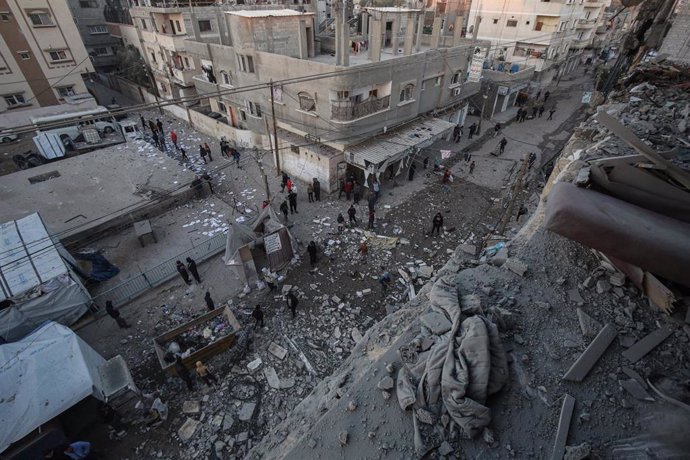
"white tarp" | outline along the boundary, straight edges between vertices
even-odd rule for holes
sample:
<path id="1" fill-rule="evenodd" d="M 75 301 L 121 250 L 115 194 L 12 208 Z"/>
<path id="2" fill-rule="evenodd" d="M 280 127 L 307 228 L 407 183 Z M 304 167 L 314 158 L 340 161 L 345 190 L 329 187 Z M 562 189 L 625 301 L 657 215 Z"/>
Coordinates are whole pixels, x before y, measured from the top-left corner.
<path id="1" fill-rule="evenodd" d="M 0 452 L 6 450 L 9 445 L 19 440 L 43 424 L 57 416 L 90 395 L 102 400 L 104 399 L 99 370 L 106 362 L 100 355 L 68 328 L 51 321 L 18 342 L 0 345 L 0 427 Z"/>
<path id="2" fill-rule="evenodd" d="M 0 224 L 0 300 L 17 296 L 70 271 L 62 259 L 39 214 L 35 213 L 21 219 Z"/>

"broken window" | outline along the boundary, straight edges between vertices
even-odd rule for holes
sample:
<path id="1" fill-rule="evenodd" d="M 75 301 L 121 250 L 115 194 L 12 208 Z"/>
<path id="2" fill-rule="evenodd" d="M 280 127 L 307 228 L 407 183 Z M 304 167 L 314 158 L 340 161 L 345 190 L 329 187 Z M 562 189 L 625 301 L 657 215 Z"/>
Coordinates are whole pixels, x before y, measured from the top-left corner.
<path id="1" fill-rule="evenodd" d="M 414 85 L 412 84 L 406 84 L 400 92 L 400 102 L 408 101 L 412 100 L 413 93 L 414 89 Z"/>
<path id="2" fill-rule="evenodd" d="M 309 112 L 314 112 L 316 108 L 316 104 L 315 100 L 312 96 L 305 92 L 298 93 L 300 109 Z"/>
<path id="3" fill-rule="evenodd" d="M 457 85 L 462 83 L 462 71 L 457 71 L 452 75 L 451 80 L 451 85 Z"/>

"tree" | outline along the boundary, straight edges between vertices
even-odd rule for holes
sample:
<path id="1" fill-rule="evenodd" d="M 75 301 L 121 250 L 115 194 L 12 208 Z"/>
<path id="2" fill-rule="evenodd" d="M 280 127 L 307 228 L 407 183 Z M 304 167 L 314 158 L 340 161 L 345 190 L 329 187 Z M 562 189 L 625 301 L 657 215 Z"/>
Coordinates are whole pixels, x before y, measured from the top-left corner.
<path id="1" fill-rule="evenodd" d="M 132 45 L 128 45 L 119 49 L 116 54 L 117 68 L 116 74 L 139 85 L 149 87 L 150 85 L 145 62 L 140 54 L 138 49 Z"/>

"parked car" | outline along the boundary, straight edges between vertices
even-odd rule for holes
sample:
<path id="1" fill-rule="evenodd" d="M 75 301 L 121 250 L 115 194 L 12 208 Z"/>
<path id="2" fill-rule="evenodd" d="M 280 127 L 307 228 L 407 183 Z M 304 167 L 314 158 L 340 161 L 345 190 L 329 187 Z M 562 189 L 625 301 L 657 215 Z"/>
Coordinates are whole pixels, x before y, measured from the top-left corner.
<path id="1" fill-rule="evenodd" d="M 5 144 L 16 141 L 19 137 L 15 134 L 7 133 L 2 132 L 2 129 L 0 129 L 0 142 L 4 144 Z"/>

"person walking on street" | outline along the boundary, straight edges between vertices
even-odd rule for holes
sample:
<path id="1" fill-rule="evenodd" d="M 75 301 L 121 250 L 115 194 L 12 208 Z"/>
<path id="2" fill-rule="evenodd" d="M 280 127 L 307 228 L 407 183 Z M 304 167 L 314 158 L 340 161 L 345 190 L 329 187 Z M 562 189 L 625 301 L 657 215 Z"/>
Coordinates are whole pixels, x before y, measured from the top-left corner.
<path id="1" fill-rule="evenodd" d="M 521 122 L 522 114 L 522 108 L 518 108 L 518 110 L 516 116 L 516 120 L 519 124 Z"/>
<path id="2" fill-rule="evenodd" d="M 127 328 L 131 327 L 127 323 L 124 318 L 121 317 L 120 313 L 113 305 L 112 301 L 108 300 L 105 305 L 107 314 L 116 321 L 120 328 Z"/>
<path id="3" fill-rule="evenodd" d="M 209 311 L 213 311 L 215 308 L 215 304 L 211 296 L 209 291 L 208 290 L 205 294 L 204 300 L 205 300 L 207 307 L 207 308 Z"/>
<path id="4" fill-rule="evenodd" d="M 224 137 L 222 139 L 221 137 L 220 146 L 221 156 L 224 158 L 229 158 L 228 151 L 228 146 L 227 142 Z"/>
<path id="5" fill-rule="evenodd" d="M 263 279 L 266 284 L 269 288 L 269 292 L 274 292 L 277 288 L 276 284 L 276 279 L 272 276 L 269 270 L 264 270 L 263 273 Z"/>
<path id="6" fill-rule="evenodd" d="M 148 123 L 150 131 L 151 129 L 152 135 L 155 135 L 157 130 L 155 123 L 154 124 L 153 120 L 149 120 Z"/>
<path id="7" fill-rule="evenodd" d="M 288 182 L 290 179 L 288 175 L 284 172 L 282 173 L 281 184 L 281 193 L 284 193 L 286 187 Z"/>
<path id="8" fill-rule="evenodd" d="M 473 161 L 470 163 L 470 167 L 469 171 L 472 175 L 475 168 L 475 161 Z"/>
<path id="9" fill-rule="evenodd" d="M 241 156 L 240 152 L 237 150 L 233 148 L 231 152 L 232 152 L 232 156 L 234 159 L 236 163 L 236 167 L 239 169 L 242 169 L 240 162 Z"/>
<path id="10" fill-rule="evenodd" d="M 535 104 L 535 106 L 533 106 L 532 111 L 532 118 L 536 118 L 538 110 L 538 108 Z"/>
<path id="11" fill-rule="evenodd" d="M 346 200 L 349 201 L 351 197 L 351 194 L 353 189 L 353 185 L 352 181 L 348 180 L 345 182 L 344 189 L 346 196 Z"/>
<path id="12" fill-rule="evenodd" d="M 358 249 L 358 252 L 361 256 L 361 260 L 363 264 L 366 264 L 367 262 L 368 246 L 364 240 L 360 245 Z"/>
<path id="13" fill-rule="evenodd" d="M 216 378 L 202 362 L 203 361 L 196 361 L 196 372 L 199 377 L 203 380 L 206 385 L 210 387 L 213 384 L 217 384 L 218 382 Z"/>
<path id="14" fill-rule="evenodd" d="M 452 177 L 451 173 L 449 169 L 446 169 L 443 175 L 442 179 L 442 183 L 446 184 L 452 180 L 450 178 Z"/>
<path id="15" fill-rule="evenodd" d="M 206 164 L 207 164 L 206 154 L 206 150 L 203 145 L 199 145 L 199 153 L 205 165 Z"/>
<path id="16" fill-rule="evenodd" d="M 180 356 L 176 356 L 175 361 L 174 367 L 177 374 L 186 384 L 189 391 L 191 391 L 195 388 L 189 371 L 184 364 Z"/>
<path id="17" fill-rule="evenodd" d="M 351 205 L 347 212 L 349 217 L 349 224 L 352 224 L 354 221 L 354 224 L 357 224 L 356 214 L 356 210 L 354 206 L 355 205 Z"/>
<path id="18" fill-rule="evenodd" d="M 344 231 L 344 226 L 345 220 L 342 214 L 343 213 L 339 213 L 337 218 L 338 232 L 338 233 L 342 233 L 343 229 Z"/>
<path id="19" fill-rule="evenodd" d="M 291 290 L 287 292 L 286 299 L 286 303 L 289 310 L 291 311 L 292 317 L 294 319 L 296 315 L 296 309 L 298 305 L 298 299 Z"/>
<path id="20" fill-rule="evenodd" d="M 187 285 L 190 285 L 191 283 L 189 276 L 189 275 L 185 266 L 181 261 L 177 260 L 176 263 L 176 268 L 178 272 L 184 281 Z"/>
<path id="21" fill-rule="evenodd" d="M 507 141 L 505 137 L 503 137 L 499 144 L 499 154 L 503 154 L 505 149 L 506 144 L 507 146 Z"/>
<path id="22" fill-rule="evenodd" d="M 189 271 L 190 272 L 197 283 L 201 283 L 201 280 L 198 271 L 196 263 L 191 257 L 187 257 L 186 259 L 188 272 Z"/>
<path id="23" fill-rule="evenodd" d="M 546 103 L 550 95 L 550 92 L 547 90 L 544 95 L 544 104 Z"/>
<path id="24" fill-rule="evenodd" d="M 494 127 L 494 137 L 496 137 L 500 131 L 501 130 L 501 126 L 500 123 L 496 123 L 496 125 Z M 524 115 L 524 112 L 523 113 Z"/>
<path id="25" fill-rule="evenodd" d="M 426 170 L 428 168 L 429 158 L 427 157 L 425 157 L 423 161 L 423 169 Z"/>
<path id="26" fill-rule="evenodd" d="M 372 186 L 373 193 L 374 191 L 375 200 L 378 201 L 380 193 L 380 184 L 376 178 L 374 178 Z"/>
<path id="27" fill-rule="evenodd" d="M 384 267 L 381 268 L 385 271 L 382 274 L 379 278 L 379 282 L 382 288 L 382 297 L 386 298 L 387 292 L 387 291 L 391 283 L 391 276 L 389 272 L 384 270 Z"/>
<path id="28" fill-rule="evenodd" d="M 539 99 L 541 95 L 541 90 L 539 90 L 536 95 L 536 100 L 540 100 Z"/>
<path id="29" fill-rule="evenodd" d="M 291 178 L 288 178 L 288 180 L 286 184 L 286 187 L 289 195 L 292 191 L 293 187 L 293 182 Z"/>
<path id="30" fill-rule="evenodd" d="M 184 148 L 180 148 L 181 156 L 181 160 L 189 160 L 188 156 L 186 154 L 186 150 Z"/>
<path id="31" fill-rule="evenodd" d="M 439 211 L 434 217 L 432 221 L 433 226 L 430 234 L 433 235 L 435 231 L 438 235 L 440 235 L 440 231 L 443 225 L 444 220 L 442 215 Z"/>
<path id="32" fill-rule="evenodd" d="M 157 117 L 156 121 L 156 125 L 158 132 L 163 132 L 163 123 Z"/>
<path id="33" fill-rule="evenodd" d="M 209 143 L 204 143 L 204 147 L 206 151 L 207 156 L 209 157 L 209 161 L 211 161 L 212 163 L 213 159 L 211 153 L 211 149 L 208 144 Z"/>
<path id="34" fill-rule="evenodd" d="M 477 128 L 476 122 L 469 126 L 469 140 L 471 140 L 472 139 Z"/>
<path id="35" fill-rule="evenodd" d="M 288 221 L 288 204 L 286 200 L 285 201 L 284 199 L 279 208 L 280 210 L 283 214 L 286 222 Z"/>
<path id="36" fill-rule="evenodd" d="M 315 198 L 316 201 L 320 201 L 320 193 L 321 189 L 319 180 L 315 178 L 313 180 L 313 186 L 314 190 Z"/>
<path id="37" fill-rule="evenodd" d="M 146 127 L 146 121 L 144 117 L 140 113 L 140 119 L 142 126 L 142 131 L 145 131 Z"/>
<path id="38" fill-rule="evenodd" d="M 362 186 L 357 182 L 354 184 L 353 193 L 353 201 L 355 205 L 358 205 L 361 197 L 362 190 Z"/>
<path id="39" fill-rule="evenodd" d="M 552 107 L 549 111 L 549 118 L 548 116 L 547 121 L 552 120 L 553 118 L 553 114 L 554 114 L 556 110 L 555 107 Z"/>
<path id="40" fill-rule="evenodd" d="M 339 200 L 344 192 L 345 181 L 342 177 L 339 181 L 339 193 L 338 198 Z"/>
<path id="41" fill-rule="evenodd" d="M 415 164 L 414 160 L 410 166 L 408 173 L 408 181 L 412 181 L 413 180 L 416 169 L 416 162 Z"/>
<path id="42" fill-rule="evenodd" d="M 544 105 L 542 103 L 539 107 L 538 112 L 538 117 L 541 118 L 545 109 Z"/>
<path id="43" fill-rule="evenodd" d="M 310 183 L 307 188 L 308 196 L 308 202 L 310 202 L 310 203 L 314 201 L 313 196 L 313 185 Z"/>
<path id="44" fill-rule="evenodd" d="M 290 213 L 298 213 L 297 208 L 297 195 L 295 191 L 291 190 L 288 195 Z"/>
<path id="45" fill-rule="evenodd" d="M 454 126 L 453 133 L 453 139 L 454 143 L 458 143 L 460 139 L 460 125 L 458 124 Z"/>
<path id="46" fill-rule="evenodd" d="M 212 179 L 210 175 L 206 172 L 204 172 L 201 176 L 201 178 L 205 180 L 209 187 L 211 195 L 212 194 L 214 194 L 214 191 L 212 183 Z"/>
<path id="47" fill-rule="evenodd" d="M 176 150 L 180 150 L 179 149 L 177 142 L 178 138 L 177 139 L 177 134 L 174 129 L 170 131 L 170 137 L 171 141 L 174 146 Z"/>
<path id="48" fill-rule="evenodd" d="M 316 263 L 317 257 L 317 249 L 316 244 L 312 239 L 308 245 L 307 250 L 309 255 L 310 261 L 310 265 L 312 266 Z"/>
<path id="49" fill-rule="evenodd" d="M 375 215 L 375 211 L 372 209 L 369 210 L 368 219 L 368 224 L 367 229 L 373 230 L 374 228 Z"/>
<path id="50" fill-rule="evenodd" d="M 252 313 L 252 316 L 255 320 L 255 327 L 265 328 L 264 327 L 264 314 L 259 304 L 258 303 Z"/>

